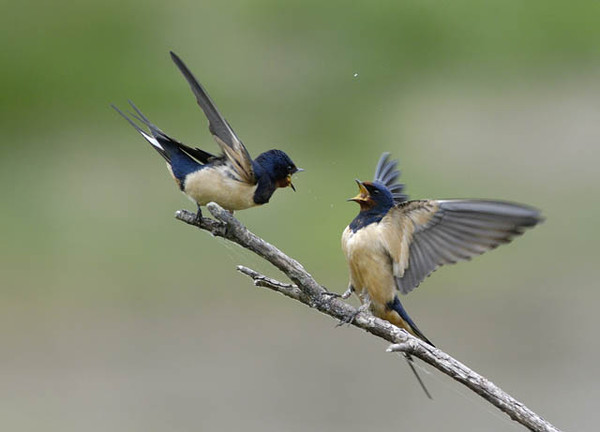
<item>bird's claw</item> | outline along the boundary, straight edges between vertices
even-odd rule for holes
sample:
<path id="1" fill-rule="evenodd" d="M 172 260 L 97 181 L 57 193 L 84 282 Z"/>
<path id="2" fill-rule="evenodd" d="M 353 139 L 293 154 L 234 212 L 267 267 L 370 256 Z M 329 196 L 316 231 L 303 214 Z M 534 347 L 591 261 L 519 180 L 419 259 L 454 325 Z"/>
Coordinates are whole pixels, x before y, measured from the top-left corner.
<path id="1" fill-rule="evenodd" d="M 354 289 L 351 285 L 343 294 L 339 294 L 334 292 L 328 291 L 323 292 L 322 295 L 329 296 L 335 298 L 340 298 L 345 300 L 349 298 L 352 294 L 354 291 Z M 327 289 L 324 287 L 323 287 L 323 288 Z"/>
<path id="2" fill-rule="evenodd" d="M 346 325 L 350 326 L 354 320 L 361 312 L 358 310 L 343 318 L 336 324 L 336 328 L 341 326 Z"/>
<path id="3" fill-rule="evenodd" d="M 344 324 L 351 325 L 353 321 L 357 318 L 357 316 L 364 312 L 368 310 L 370 306 L 370 302 L 368 303 L 364 303 L 353 312 L 344 318 L 340 320 L 336 326 L 337 327 L 343 326 Z"/>
<path id="4" fill-rule="evenodd" d="M 333 298 L 342 298 L 342 295 L 339 294 L 334 292 L 329 291 L 325 291 L 320 294 L 323 296 L 325 296 Z"/>
<path id="5" fill-rule="evenodd" d="M 348 288 L 340 297 L 345 300 L 346 299 L 347 299 L 353 294 L 354 290 L 353 288 Z"/>

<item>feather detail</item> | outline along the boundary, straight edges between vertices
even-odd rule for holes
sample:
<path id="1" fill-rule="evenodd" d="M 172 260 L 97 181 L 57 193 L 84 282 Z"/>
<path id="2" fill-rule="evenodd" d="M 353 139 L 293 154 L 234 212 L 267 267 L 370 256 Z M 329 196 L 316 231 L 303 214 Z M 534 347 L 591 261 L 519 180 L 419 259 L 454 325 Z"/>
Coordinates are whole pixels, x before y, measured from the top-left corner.
<path id="1" fill-rule="evenodd" d="M 515 237 L 542 221 L 539 211 L 528 206 L 500 201 L 478 200 L 424 200 L 408 202 L 394 207 L 384 221 L 402 228 L 399 232 L 390 231 L 390 237 L 401 246 L 398 251 L 390 247 L 390 254 L 394 263 L 393 269 L 397 288 L 401 293 L 406 294 L 418 286 L 425 278 L 442 265 L 468 260 L 500 245 L 509 242 Z"/>
<path id="2" fill-rule="evenodd" d="M 408 199 L 407 195 L 403 193 L 404 185 L 396 182 L 400 176 L 400 172 L 397 168 L 398 160 L 390 160 L 390 153 L 387 152 L 382 154 L 377 164 L 374 177 L 374 182 L 378 182 L 385 186 L 392 194 L 395 205 L 404 202 Z"/>
<path id="3" fill-rule="evenodd" d="M 225 156 L 233 165 L 242 179 L 248 183 L 252 184 L 256 183 L 252 165 L 252 160 L 246 148 L 225 119 L 220 113 L 210 97 L 204 88 L 197 80 L 185 64 L 175 53 L 171 52 L 171 58 L 184 76 L 196 98 L 198 104 L 203 111 L 209 122 L 209 130 L 222 150 Z"/>

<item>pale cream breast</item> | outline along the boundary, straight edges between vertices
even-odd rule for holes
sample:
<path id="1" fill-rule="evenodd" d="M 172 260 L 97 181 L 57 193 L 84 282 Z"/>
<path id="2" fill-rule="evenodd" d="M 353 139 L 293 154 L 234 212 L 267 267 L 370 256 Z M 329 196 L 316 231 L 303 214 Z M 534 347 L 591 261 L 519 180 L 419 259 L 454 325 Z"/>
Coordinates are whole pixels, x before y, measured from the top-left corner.
<path id="1" fill-rule="evenodd" d="M 246 209 L 257 205 L 253 199 L 257 185 L 252 185 L 245 182 L 236 180 L 225 174 L 225 168 L 221 167 L 208 167 L 187 175 L 185 182 L 185 186 L 184 193 L 201 205 L 205 205 L 212 201 L 217 203 L 227 210 L 233 211 Z"/>
<path id="2" fill-rule="evenodd" d="M 367 292 L 373 303 L 383 305 L 393 300 L 396 291 L 393 273 L 392 261 L 386 246 L 386 234 L 382 223 L 375 223 L 353 232 L 347 227 L 342 237 L 342 246 L 349 266 L 351 282 L 360 298 Z"/>

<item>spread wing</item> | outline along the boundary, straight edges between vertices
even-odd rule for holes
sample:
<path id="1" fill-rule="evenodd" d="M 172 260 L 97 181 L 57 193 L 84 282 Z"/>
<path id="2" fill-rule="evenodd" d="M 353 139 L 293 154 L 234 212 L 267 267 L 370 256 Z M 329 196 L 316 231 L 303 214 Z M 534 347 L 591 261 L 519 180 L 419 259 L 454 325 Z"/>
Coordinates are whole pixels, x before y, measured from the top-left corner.
<path id="1" fill-rule="evenodd" d="M 389 160 L 390 154 L 386 152 L 382 154 L 376 167 L 374 181 L 381 183 L 389 189 L 393 196 L 395 204 L 398 204 L 404 202 L 408 199 L 407 195 L 403 193 L 404 185 L 397 182 L 401 172 L 397 168 L 398 160 Z"/>
<path id="2" fill-rule="evenodd" d="M 473 200 L 423 200 L 409 202 L 394 207 L 382 222 L 389 224 L 390 234 L 388 249 L 393 262 L 394 275 L 397 288 L 402 294 L 407 294 L 415 288 L 428 276 L 440 266 L 470 259 L 509 241 L 523 233 L 525 229 L 535 226 L 543 220 L 538 210 L 524 205 L 497 201 Z"/>
<path id="3" fill-rule="evenodd" d="M 191 72 L 179 57 L 175 53 L 170 52 L 172 59 L 186 79 L 196 97 L 198 103 L 207 118 L 209 122 L 209 129 L 218 144 L 226 157 L 231 163 L 242 180 L 252 184 L 256 183 L 255 177 L 252 167 L 252 160 L 245 146 L 237 136 L 228 123 L 222 116 L 201 84 L 195 78 Z"/>

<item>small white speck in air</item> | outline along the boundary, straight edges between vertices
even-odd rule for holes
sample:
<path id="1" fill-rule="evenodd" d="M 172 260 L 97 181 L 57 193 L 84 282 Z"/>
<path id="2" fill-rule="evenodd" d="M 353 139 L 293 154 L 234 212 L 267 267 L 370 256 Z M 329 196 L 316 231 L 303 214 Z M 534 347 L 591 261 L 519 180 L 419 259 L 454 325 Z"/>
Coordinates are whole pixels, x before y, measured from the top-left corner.
<path id="1" fill-rule="evenodd" d="M 353 75 L 354 78 L 357 78 L 359 74 L 355 72 Z"/>

